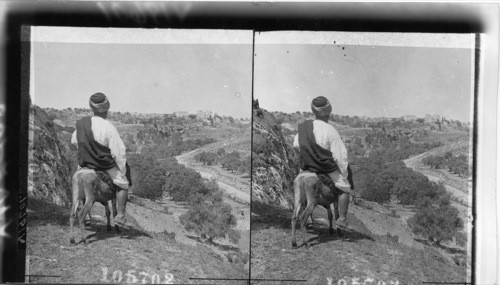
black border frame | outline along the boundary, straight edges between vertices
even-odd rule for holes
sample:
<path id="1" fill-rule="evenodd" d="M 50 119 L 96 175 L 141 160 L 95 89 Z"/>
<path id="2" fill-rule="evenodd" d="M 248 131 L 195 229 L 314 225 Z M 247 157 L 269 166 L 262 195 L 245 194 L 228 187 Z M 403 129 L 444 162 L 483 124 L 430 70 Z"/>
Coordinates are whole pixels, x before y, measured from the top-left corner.
<path id="1" fill-rule="evenodd" d="M 242 29 L 258 31 L 297 30 L 324 31 L 393 32 L 450 33 L 484 33 L 486 24 L 478 11 L 472 8 L 472 4 L 461 3 L 359 3 L 241 2 L 102 2 L 19 1 L 15 3 L 8 3 L 4 29 L 6 37 L 4 59 L 5 102 L 7 107 L 5 114 L 6 137 L 5 154 L 6 174 L 4 178 L 7 195 L 5 202 L 9 207 L 5 214 L 8 222 L 6 229 L 9 236 L 4 238 L 4 250 L 2 258 L 1 282 L 24 282 L 26 222 L 27 167 L 29 86 L 29 60 L 29 42 L 23 41 L 29 38 L 29 33 L 23 27 L 32 25 L 86 27 L 166 28 L 201 29 Z M 478 127 L 477 122 L 479 61 L 476 60 L 475 68 L 476 76 L 475 88 L 473 148 L 473 180 L 477 179 L 476 167 Z M 473 231 L 473 244 L 472 261 L 475 265 L 476 233 Z M 476 218 L 477 200 L 473 197 L 473 214 Z M 472 270 L 472 282 L 476 280 L 475 271 Z M 473 230 L 477 227 L 474 219 Z M 480 54 L 477 48 L 476 57 Z"/>

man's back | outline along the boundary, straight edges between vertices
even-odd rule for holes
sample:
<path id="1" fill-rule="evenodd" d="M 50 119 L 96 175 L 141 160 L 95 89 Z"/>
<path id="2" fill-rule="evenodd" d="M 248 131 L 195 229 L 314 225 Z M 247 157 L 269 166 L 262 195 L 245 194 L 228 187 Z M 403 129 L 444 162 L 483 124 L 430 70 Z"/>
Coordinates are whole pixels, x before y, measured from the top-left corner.
<path id="1" fill-rule="evenodd" d="M 125 173 L 126 171 L 126 148 L 117 130 L 112 123 L 105 119 L 98 116 L 92 116 L 91 119 L 91 130 L 94 140 L 101 145 L 109 148 L 112 157 L 119 169 Z M 78 144 L 77 135 L 76 129 L 72 136 L 72 144 Z"/>
<path id="2" fill-rule="evenodd" d="M 315 143 L 322 148 L 331 152 L 332 157 L 340 171 L 347 176 L 347 171 L 348 161 L 347 150 L 337 130 L 330 124 L 324 121 L 316 119 L 312 121 L 313 134 Z M 295 137 L 293 146 L 298 148 L 300 147 L 299 138 L 299 133 Z"/>

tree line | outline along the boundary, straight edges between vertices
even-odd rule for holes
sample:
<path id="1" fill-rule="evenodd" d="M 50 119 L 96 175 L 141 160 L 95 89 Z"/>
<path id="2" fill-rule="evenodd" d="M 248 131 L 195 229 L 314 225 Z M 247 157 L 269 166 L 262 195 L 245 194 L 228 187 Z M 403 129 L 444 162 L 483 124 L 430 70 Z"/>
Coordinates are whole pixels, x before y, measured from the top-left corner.
<path id="1" fill-rule="evenodd" d="M 447 168 L 451 173 L 458 174 L 458 176 L 462 176 L 467 177 L 469 174 L 469 163 L 467 155 L 462 155 L 454 156 L 452 152 L 448 151 L 443 155 L 430 155 L 424 158 L 422 161 L 424 164 L 436 169 Z"/>
<path id="2" fill-rule="evenodd" d="M 411 169 L 405 166 L 404 162 L 399 160 L 391 161 L 387 161 L 386 156 L 374 153 L 367 157 L 358 159 L 353 167 L 355 186 L 361 193 L 361 197 L 367 200 L 379 203 L 397 202 L 401 204 L 414 206 L 417 210 L 414 216 L 408 220 L 408 224 L 414 233 L 422 236 L 437 243 L 453 240 L 453 238 L 459 239 L 461 235 L 460 231 L 463 229 L 463 222 L 459 217 L 459 213 L 457 209 L 451 205 L 451 196 L 446 190 L 444 184 L 429 181 L 426 176 Z"/>
<path id="3" fill-rule="evenodd" d="M 214 165 L 219 164 L 225 169 L 232 172 L 236 172 L 240 174 L 250 174 L 251 170 L 251 160 L 250 156 L 242 157 L 239 151 L 233 151 L 227 154 L 224 148 L 220 148 L 213 152 L 208 152 L 204 151 L 197 153 L 194 157 L 195 160 L 204 164 L 205 165 Z"/>

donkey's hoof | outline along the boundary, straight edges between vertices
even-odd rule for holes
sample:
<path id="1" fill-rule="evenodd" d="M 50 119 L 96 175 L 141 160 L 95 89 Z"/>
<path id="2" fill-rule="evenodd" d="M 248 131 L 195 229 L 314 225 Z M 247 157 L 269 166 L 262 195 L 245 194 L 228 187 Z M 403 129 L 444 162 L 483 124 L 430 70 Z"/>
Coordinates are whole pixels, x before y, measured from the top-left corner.
<path id="1" fill-rule="evenodd" d="M 75 245 L 76 243 L 74 239 L 75 238 L 70 238 L 70 243 L 71 245 Z"/>
<path id="2" fill-rule="evenodd" d="M 337 228 L 336 232 L 338 236 L 342 237 L 344 235 L 342 230 L 339 228 Z"/>
<path id="3" fill-rule="evenodd" d="M 306 249 L 309 250 L 310 248 L 309 242 L 308 244 L 307 242 L 304 244 Z"/>
<path id="4" fill-rule="evenodd" d="M 297 244 L 294 240 L 292 243 L 292 248 L 297 248 Z"/>
<path id="5" fill-rule="evenodd" d="M 115 225 L 115 229 L 116 233 L 121 233 L 121 230 L 118 225 Z"/>

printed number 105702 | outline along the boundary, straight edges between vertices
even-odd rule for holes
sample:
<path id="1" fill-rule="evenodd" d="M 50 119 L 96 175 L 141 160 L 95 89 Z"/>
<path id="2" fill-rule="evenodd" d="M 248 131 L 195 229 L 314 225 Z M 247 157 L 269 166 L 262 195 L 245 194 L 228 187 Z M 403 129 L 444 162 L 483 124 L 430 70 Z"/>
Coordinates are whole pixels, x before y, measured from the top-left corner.
<path id="1" fill-rule="evenodd" d="M 127 283 L 132 284 L 136 283 L 149 284 L 173 284 L 174 280 L 174 276 L 172 274 L 168 273 L 165 274 L 163 280 L 160 275 L 156 273 L 152 274 L 143 271 L 139 272 L 135 270 L 129 270 L 124 273 L 120 270 L 115 270 L 110 274 L 108 267 L 102 267 L 102 278 L 99 280 L 104 283 Z"/>

